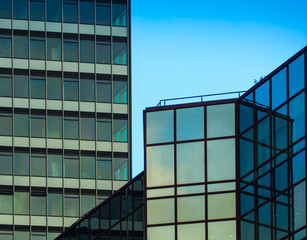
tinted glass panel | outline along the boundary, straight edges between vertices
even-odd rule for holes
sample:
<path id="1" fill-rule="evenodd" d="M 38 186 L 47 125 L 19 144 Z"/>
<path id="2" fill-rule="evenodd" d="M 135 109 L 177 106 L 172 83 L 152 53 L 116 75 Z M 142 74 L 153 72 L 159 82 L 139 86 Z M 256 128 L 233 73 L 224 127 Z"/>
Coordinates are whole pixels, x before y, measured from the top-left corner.
<path id="1" fill-rule="evenodd" d="M 68 79 L 64 79 L 64 100 L 66 100 L 77 101 L 79 97 L 79 84 L 78 79 L 74 79 L 70 78 Z"/>
<path id="2" fill-rule="evenodd" d="M 304 83 L 305 74 L 304 65 L 305 64 L 304 57 L 305 57 L 304 54 L 297 59 L 289 65 L 289 97 L 291 97 L 296 93 L 299 91 L 304 88 L 305 84 Z"/>
<path id="3" fill-rule="evenodd" d="M 236 213 L 236 198 L 235 193 L 231 193 L 227 194 L 219 194 L 209 195 L 208 198 L 208 217 L 209 219 L 213 219 L 230 218 L 235 217 Z"/>
<path id="4" fill-rule="evenodd" d="M 51 21 L 60 22 L 61 20 L 61 11 L 62 1 L 60 0 L 46 0 L 47 2 L 47 8 L 46 6 L 47 12 L 47 21 Z"/>
<path id="5" fill-rule="evenodd" d="M 128 159 L 126 158 L 121 158 L 115 157 L 114 160 L 114 180 L 128 180 Z"/>
<path id="6" fill-rule="evenodd" d="M 103 102 L 110 103 L 111 101 L 111 83 L 110 81 L 98 80 L 97 81 L 96 89 L 97 93 L 97 101 L 99 102 Z"/>
<path id="7" fill-rule="evenodd" d="M 91 178 L 91 179 L 95 178 L 95 157 L 93 156 L 81 156 L 81 177 L 84 178 Z"/>
<path id="8" fill-rule="evenodd" d="M 26 176 L 29 175 L 29 153 L 15 152 L 14 155 L 14 171 L 15 175 L 22 175 Z"/>
<path id="9" fill-rule="evenodd" d="M 45 58 L 45 39 L 42 37 L 31 37 L 30 42 L 30 55 L 31 59 L 35 59 L 44 60 Z"/>
<path id="10" fill-rule="evenodd" d="M 111 141 L 112 137 L 111 135 L 112 133 L 111 124 L 111 120 L 109 119 L 98 119 L 97 126 L 97 140 L 100 141 Z"/>
<path id="11" fill-rule="evenodd" d="M 110 5 L 110 1 L 104 0 L 96 0 L 96 24 L 101 25 L 110 25 L 111 17 L 110 9 L 111 9 Z"/>
<path id="12" fill-rule="evenodd" d="M 64 215 L 67 216 L 74 217 L 78 217 L 79 215 L 79 200 L 78 195 L 66 195 L 64 199 L 65 203 Z"/>
<path id="13" fill-rule="evenodd" d="M 63 0 L 63 21 L 67 23 L 77 23 L 78 21 L 78 1 L 76 0 Z"/>
<path id="14" fill-rule="evenodd" d="M 113 141 L 120 142 L 127 142 L 128 140 L 128 136 L 127 127 L 128 121 L 126 120 L 118 119 L 114 119 L 113 122 Z"/>
<path id="15" fill-rule="evenodd" d="M 127 18 L 126 14 L 127 10 L 127 2 L 122 0 L 113 0 L 112 3 L 112 17 L 113 21 L 112 22 L 114 26 L 126 26 L 127 24 Z"/>
<path id="16" fill-rule="evenodd" d="M 105 160 L 98 160 L 97 163 L 97 178 L 99 179 L 110 180 L 112 177 L 112 162 L 109 160 L 103 161 Z"/>
<path id="17" fill-rule="evenodd" d="M 62 177 L 62 155 L 60 155 L 48 154 L 48 176 L 51 177 Z"/>
<path id="18" fill-rule="evenodd" d="M 256 89 L 255 93 L 255 97 L 256 105 L 261 107 L 265 109 L 268 109 L 270 106 L 270 81 L 268 80 L 259 87 Z"/>
<path id="19" fill-rule="evenodd" d="M 52 37 L 48 37 L 47 40 L 47 60 L 55 60 L 60 61 L 61 59 L 62 50 L 61 47 L 61 38 Z"/>
<path id="20" fill-rule="evenodd" d="M 13 17 L 16 19 L 28 19 L 28 0 L 14 0 L 13 3 Z"/>
<path id="21" fill-rule="evenodd" d="M 0 57 L 11 57 L 12 53 L 11 55 L 11 35 L 1 34 L 0 35 Z"/>
<path id="22" fill-rule="evenodd" d="M 234 239 L 236 239 L 236 222 L 234 221 L 225 221 L 221 222 L 212 222 L 208 223 L 208 239 L 228 239 L 230 235 Z M 221 230 L 222 228 L 222 232 Z"/>
<path id="23" fill-rule="evenodd" d="M 29 135 L 29 115 L 27 114 L 19 114 L 15 113 L 14 116 L 14 136 L 24 137 L 28 137 Z"/>
<path id="24" fill-rule="evenodd" d="M 95 140 L 95 120 L 94 118 L 90 118 L 82 117 L 81 120 L 81 139 L 86 140 Z"/>
<path id="25" fill-rule="evenodd" d="M 64 121 L 64 138 L 69 139 L 78 139 L 79 137 L 79 123 L 78 118 L 65 118 Z"/>
<path id="26" fill-rule="evenodd" d="M 79 5 L 80 3 L 80 23 L 83 24 L 94 24 L 94 1 L 92 0 L 80 0 Z"/>
<path id="27" fill-rule="evenodd" d="M 113 81 L 113 102 L 116 103 L 127 103 L 127 82 L 125 81 Z"/>
<path id="28" fill-rule="evenodd" d="M 64 57 L 64 61 L 70 61 L 74 62 L 78 61 L 78 41 L 75 39 L 64 39 L 63 42 L 63 47 L 64 53 L 63 51 Z"/>
<path id="29" fill-rule="evenodd" d="M 34 176 L 46 176 L 46 159 L 44 154 L 32 154 L 31 157 L 31 175 Z"/>
<path id="30" fill-rule="evenodd" d="M 11 18 L 11 0 L 1 0 L 0 3 L 0 17 L 3 18 Z"/>
<path id="31" fill-rule="evenodd" d="M 174 199 L 169 198 L 169 199 L 149 200 L 147 203 L 147 220 L 148 224 L 154 224 L 169 223 L 174 222 Z"/>
<path id="32" fill-rule="evenodd" d="M 44 138 L 45 136 L 45 116 L 37 115 L 33 115 L 35 116 L 31 116 L 31 137 L 39 137 Z"/>
<path id="33" fill-rule="evenodd" d="M 46 215 L 46 196 L 33 196 L 32 194 L 31 199 L 31 214 L 34 215 L 42 215 L 40 216 Z"/>
<path id="34" fill-rule="evenodd" d="M 106 64 L 110 64 L 111 62 L 111 45 L 109 41 L 98 41 L 97 39 L 96 44 L 96 61 L 97 63 Z"/>
<path id="35" fill-rule="evenodd" d="M 79 178 L 79 160 L 78 156 L 65 156 L 64 159 L 64 171 L 65 169 L 64 177 L 73 178 Z"/>
<path id="36" fill-rule="evenodd" d="M 26 75 L 14 75 L 14 96 L 17 97 L 22 97 L 27 98 L 29 95 L 29 83 L 28 76 Z"/>
<path id="37" fill-rule="evenodd" d="M 27 59 L 29 57 L 28 36 L 16 35 L 14 35 L 14 58 L 22 58 Z"/>
<path id="38" fill-rule="evenodd" d="M 183 222 L 187 221 L 191 221 L 204 220 L 205 218 L 205 197 L 203 196 L 195 196 L 191 197 L 184 197 L 178 198 L 177 203 L 178 221 Z"/>
<path id="39" fill-rule="evenodd" d="M 95 87 L 94 79 L 80 79 L 80 100 L 83 101 L 95 101 L 95 90 L 94 85 Z"/>
<path id="40" fill-rule="evenodd" d="M 63 205 L 62 194 L 49 193 L 48 196 L 48 215 L 51 216 L 62 216 L 63 214 Z"/>
<path id="41" fill-rule="evenodd" d="M 305 109 L 301 106 L 305 106 L 305 92 L 303 92 L 292 100 L 291 101 L 289 107 L 289 114 L 292 121 L 291 120 L 292 135 L 293 133 L 292 140 L 293 142 L 300 138 L 301 137 L 305 134 Z"/>
<path id="42" fill-rule="evenodd" d="M 12 82 L 11 75 L 0 75 L 0 96 L 3 97 L 11 97 L 12 95 Z"/>
<path id="43" fill-rule="evenodd" d="M 48 123 L 48 138 L 62 138 L 62 116 L 58 116 L 48 115 L 47 121 Z"/>
<path id="44" fill-rule="evenodd" d="M 90 210 L 95 207 L 95 195 L 81 195 L 81 215 L 86 213 Z"/>
<path id="45" fill-rule="evenodd" d="M 29 193 L 27 192 L 15 192 L 14 195 L 14 210 L 15 214 L 29 214 Z"/>
<path id="46" fill-rule="evenodd" d="M 113 42 L 113 64 L 127 65 L 127 43 L 121 42 Z"/>
<path id="47" fill-rule="evenodd" d="M 31 77 L 31 83 L 30 81 L 31 87 L 31 98 L 41 99 L 45 99 L 45 78 L 43 77 Z"/>
<path id="48" fill-rule="evenodd" d="M 47 80 L 47 99 L 57 100 L 61 100 L 62 98 L 62 78 L 60 77 L 48 77 Z"/>
<path id="49" fill-rule="evenodd" d="M 80 42 L 80 62 L 94 63 L 94 40 L 87 40 L 81 39 Z"/>
<path id="50" fill-rule="evenodd" d="M 285 67 L 283 70 L 282 70 L 274 76 L 272 78 L 272 109 L 276 108 L 278 106 L 287 100 L 287 72 Z"/>
<path id="51" fill-rule="evenodd" d="M 12 135 L 12 115 L 7 113 L 0 113 L 0 127 L 1 125 L 0 131 L 0 135 L 4 136 L 8 136 Z"/>
<path id="52" fill-rule="evenodd" d="M 192 235 L 194 240 L 203 240 L 205 235 L 205 223 L 199 223 L 195 224 L 186 224 L 178 225 L 178 240 L 182 240 L 189 239 Z"/>
<path id="53" fill-rule="evenodd" d="M 0 170 L 0 174 L 12 174 L 12 169 L 13 165 L 12 158 L 12 153 L 10 152 L 0 152 L 0 162 L 1 166 Z"/>
<path id="54" fill-rule="evenodd" d="M 44 21 L 45 19 L 45 1 L 43 0 L 31 0 L 30 3 L 30 19 L 33 20 L 39 20 Z"/>

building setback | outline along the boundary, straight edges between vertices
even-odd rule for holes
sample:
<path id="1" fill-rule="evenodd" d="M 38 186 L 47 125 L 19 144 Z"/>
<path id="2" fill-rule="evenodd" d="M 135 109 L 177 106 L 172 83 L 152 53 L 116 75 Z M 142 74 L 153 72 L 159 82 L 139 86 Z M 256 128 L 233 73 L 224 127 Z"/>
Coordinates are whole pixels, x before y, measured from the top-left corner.
<path id="1" fill-rule="evenodd" d="M 130 0 L 0 0 L 0 194 L 0 239 L 31 240 L 53 239 L 84 214 L 114 193 L 131 179 L 131 137 L 130 128 L 131 124 L 130 65 Z"/>

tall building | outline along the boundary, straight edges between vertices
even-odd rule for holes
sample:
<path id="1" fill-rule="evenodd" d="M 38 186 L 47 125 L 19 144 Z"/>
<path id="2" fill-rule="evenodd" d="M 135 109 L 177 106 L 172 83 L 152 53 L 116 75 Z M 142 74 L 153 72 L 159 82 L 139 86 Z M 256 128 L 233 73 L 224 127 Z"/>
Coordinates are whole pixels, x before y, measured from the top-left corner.
<path id="1" fill-rule="evenodd" d="M 129 181 L 131 177 L 131 147 L 130 42 L 130 0 L 0 0 L 0 194 L 0 239 L 31 240 L 53 239 L 80 217 L 105 199 Z"/>

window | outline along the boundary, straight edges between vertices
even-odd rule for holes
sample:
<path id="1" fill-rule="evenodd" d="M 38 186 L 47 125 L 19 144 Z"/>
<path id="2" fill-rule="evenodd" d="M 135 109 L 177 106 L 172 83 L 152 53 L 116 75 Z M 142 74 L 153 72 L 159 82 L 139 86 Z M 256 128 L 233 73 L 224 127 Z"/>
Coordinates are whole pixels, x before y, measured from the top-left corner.
<path id="1" fill-rule="evenodd" d="M 28 0 L 14 0 L 13 3 L 13 15 L 14 19 L 28 19 Z"/>
<path id="2" fill-rule="evenodd" d="M 111 10 L 110 1 L 108 0 L 96 0 L 96 24 L 99 25 L 110 25 L 111 19 L 111 15 L 110 8 Z"/>
<path id="3" fill-rule="evenodd" d="M 47 130 L 48 138 L 62 138 L 62 116 L 52 115 L 48 115 L 47 118 L 47 123 L 48 127 Z"/>
<path id="4" fill-rule="evenodd" d="M 62 155 L 58 154 L 48 154 L 48 158 L 47 156 L 48 162 L 48 176 L 51 177 L 62 177 Z"/>
<path id="5" fill-rule="evenodd" d="M 47 12 L 47 21 L 60 22 L 61 22 L 61 17 L 62 11 L 61 7 L 62 5 L 62 1 L 60 0 L 46 0 L 47 2 L 47 8 L 46 6 Z"/>
<path id="6" fill-rule="evenodd" d="M 14 173 L 15 175 L 24 176 L 29 176 L 29 153 L 23 152 L 15 152 L 14 155 Z"/>
<path id="7" fill-rule="evenodd" d="M 127 15 L 126 17 L 127 11 L 127 1 L 125 0 L 113 0 L 112 3 L 112 19 L 113 26 L 126 26 L 127 24 Z"/>
<path id="8" fill-rule="evenodd" d="M 92 39 L 88 37 L 86 38 L 81 36 L 80 45 L 80 62 L 90 63 L 94 63 L 94 51 L 95 53 L 94 46 L 94 39 Z"/>
<path id="9" fill-rule="evenodd" d="M 79 178 L 79 156 L 75 155 L 65 155 L 64 158 L 64 177 L 71 178 Z"/>
<path id="10" fill-rule="evenodd" d="M 103 118 L 98 118 L 97 121 L 97 140 L 100 141 L 111 141 L 112 139 L 112 135 L 111 137 L 112 132 L 111 123 L 111 119 Z"/>
<path id="11" fill-rule="evenodd" d="M 72 78 L 64 78 L 64 100 L 77 101 L 78 101 L 79 97 L 79 84 L 78 79 Z"/>
<path id="12" fill-rule="evenodd" d="M 113 122 L 113 141 L 118 142 L 126 142 L 128 141 L 127 126 L 128 121 L 123 119 L 114 119 Z"/>
<path id="13" fill-rule="evenodd" d="M 15 73 L 14 78 L 14 97 L 28 98 L 29 96 L 29 84 L 28 75 L 16 75 Z"/>
<path id="14" fill-rule="evenodd" d="M 64 61 L 78 62 L 78 40 L 73 38 L 65 38 L 65 34 L 64 36 L 63 43 L 63 47 Z"/>
<path id="15" fill-rule="evenodd" d="M 31 59 L 45 60 L 45 41 L 44 37 L 35 36 L 31 36 L 30 39 L 30 55 Z"/>
<path id="16" fill-rule="evenodd" d="M 15 231 L 15 240 L 30 240 L 30 237 L 29 232 L 25 231 Z"/>
<path id="17" fill-rule="evenodd" d="M 8 231 L 2 230 L 0 232 L 0 239 L 3 240 L 13 240 L 13 235 L 12 231 Z"/>
<path id="18" fill-rule="evenodd" d="M 31 137 L 37 137 L 44 138 L 46 136 L 45 133 L 45 116 L 43 115 L 31 115 Z"/>
<path id="19" fill-rule="evenodd" d="M 47 99 L 52 100 L 61 100 L 62 98 L 62 78 L 60 77 L 54 77 L 48 76 L 47 79 Z"/>
<path id="20" fill-rule="evenodd" d="M 11 51 L 11 35 L 8 33 L 0 33 L 0 57 L 8 57 L 10 58 L 12 56 Z"/>
<path id="21" fill-rule="evenodd" d="M 114 157 L 114 180 L 128 180 L 128 158 L 122 157 Z"/>
<path id="22" fill-rule="evenodd" d="M 111 62 L 111 45 L 110 40 L 109 38 L 105 38 L 107 39 L 97 37 L 96 44 L 96 62 L 102 64 L 110 64 Z"/>
<path id="23" fill-rule="evenodd" d="M 79 196 L 74 194 L 65 194 L 64 201 L 64 205 L 65 207 L 64 212 L 64 216 L 67 217 L 79 217 Z"/>
<path id="24" fill-rule="evenodd" d="M 127 82 L 125 81 L 113 81 L 113 103 L 122 103 L 126 104 L 127 102 Z"/>
<path id="25" fill-rule="evenodd" d="M 33 20 L 37 20 L 44 21 L 45 19 L 45 1 L 43 0 L 30 0 L 30 19 Z"/>
<path id="26" fill-rule="evenodd" d="M 52 35 L 48 34 L 47 41 L 47 60 L 61 61 L 62 50 L 61 45 L 62 41 L 61 40 L 61 35 Z"/>
<path id="27" fill-rule="evenodd" d="M 112 161 L 111 157 L 98 157 L 97 162 L 97 179 L 107 180 L 111 180 L 112 178 Z"/>
<path id="28" fill-rule="evenodd" d="M 87 117 L 81 117 L 81 139 L 84 140 L 95 140 L 95 118 Z"/>
<path id="29" fill-rule="evenodd" d="M 65 116 L 64 119 L 64 138 L 67 139 L 78 139 L 79 137 L 79 122 L 78 117 L 69 116 Z"/>
<path id="30" fill-rule="evenodd" d="M 111 101 L 111 81 L 107 80 L 97 80 L 96 90 L 97 92 L 97 101 L 100 102 L 110 103 Z"/>
<path id="31" fill-rule="evenodd" d="M 15 192 L 14 195 L 14 213 L 17 214 L 25 214 L 23 215 L 29 214 L 29 193 L 27 192 Z"/>
<path id="32" fill-rule="evenodd" d="M 27 113 L 15 113 L 14 116 L 14 136 L 23 137 L 28 137 L 29 135 L 29 114 Z"/>
<path id="33" fill-rule="evenodd" d="M 83 24 L 94 24 L 94 1 L 92 0 L 81 0 L 79 1 L 80 5 L 80 8 L 79 6 L 80 12 L 80 23 Z"/>
<path id="34" fill-rule="evenodd" d="M 31 240 L 46 240 L 46 233 L 44 232 L 38 232 L 32 231 L 31 234 Z"/>
<path id="35" fill-rule="evenodd" d="M 31 80 L 30 84 L 31 88 L 31 98 L 40 99 L 45 99 L 45 77 L 43 76 L 31 76 Z"/>
<path id="36" fill-rule="evenodd" d="M 0 214 L 12 214 L 12 209 L 13 201 L 12 196 L 13 198 L 12 194 L 8 193 L 6 194 L 0 194 L 0 203 L 1 201 L 0 208 Z"/>
<path id="37" fill-rule="evenodd" d="M 12 174 L 12 169 L 13 165 L 12 160 L 12 153 L 10 152 L 0 152 L 0 166 L 1 166 L 0 170 L 0 174 L 9 175 L 7 174 Z"/>
<path id="38" fill-rule="evenodd" d="M 63 214 L 63 205 L 62 194 L 56 193 L 48 193 L 48 216 L 62 216 Z"/>
<path id="39" fill-rule="evenodd" d="M 127 43 L 125 42 L 120 42 L 114 41 L 113 44 L 113 64 L 126 65 L 127 63 Z"/>
<path id="40" fill-rule="evenodd" d="M 95 156 L 81 156 L 81 178 L 95 179 Z"/>
<path id="41" fill-rule="evenodd" d="M 11 18 L 11 0 L 1 0 L 0 3 L 0 14 L 1 18 Z"/>
<path id="42" fill-rule="evenodd" d="M 27 33 L 25 31 L 24 35 L 20 34 L 21 35 L 14 34 L 14 58 L 19 58 L 28 59 L 29 55 L 29 49 L 28 45 L 29 45 Z M 14 32 L 15 34 L 15 31 Z"/>
<path id="43" fill-rule="evenodd" d="M 31 155 L 31 176 L 46 176 L 46 158 L 45 154 L 33 153 Z"/>
<path id="44" fill-rule="evenodd" d="M 11 136 L 12 134 L 12 114 L 10 113 L 0 113 L 0 127 L 1 125 L 0 132 L 0 136 Z"/>
<path id="45" fill-rule="evenodd" d="M 11 74 L 0 74 L 0 96 L 3 97 L 11 97 L 12 95 L 12 81 Z"/>
<path id="46" fill-rule="evenodd" d="M 95 87 L 94 79 L 80 79 L 80 100 L 83 101 L 95 101 Z"/>
<path id="47" fill-rule="evenodd" d="M 46 194 L 44 193 L 32 193 L 31 196 L 31 215 L 35 215 L 44 216 L 46 215 Z"/>
<path id="48" fill-rule="evenodd" d="M 82 194 L 81 197 L 81 215 L 85 214 L 86 213 L 90 210 L 95 207 L 96 203 L 95 205 L 95 195 L 88 195 Z"/>
<path id="49" fill-rule="evenodd" d="M 63 0 L 63 21 L 66 23 L 77 23 L 78 21 L 78 1 L 76 0 Z"/>

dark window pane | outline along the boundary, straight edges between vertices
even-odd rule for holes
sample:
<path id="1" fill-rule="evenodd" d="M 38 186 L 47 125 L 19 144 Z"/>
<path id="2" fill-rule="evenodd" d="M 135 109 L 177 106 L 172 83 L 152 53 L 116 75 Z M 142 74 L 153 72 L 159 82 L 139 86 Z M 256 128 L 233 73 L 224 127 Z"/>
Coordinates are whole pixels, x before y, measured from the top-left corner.
<path id="1" fill-rule="evenodd" d="M 80 8 L 79 6 L 80 12 L 80 23 L 83 24 L 94 24 L 94 1 L 92 0 L 80 0 Z"/>
<path id="2" fill-rule="evenodd" d="M 305 74 L 304 65 L 305 63 L 304 58 L 304 54 L 302 55 L 289 65 L 289 97 L 291 97 L 299 91 L 304 88 L 304 82 Z"/>
<path id="3" fill-rule="evenodd" d="M 0 18 L 11 18 L 11 0 L 1 0 L 0 3 Z"/>
<path id="4" fill-rule="evenodd" d="M 65 217 L 79 217 L 79 196 L 77 195 L 65 195 L 64 202 L 65 200 L 64 207 L 65 205 L 64 213 Z"/>
<path id="5" fill-rule="evenodd" d="M 12 153 L 10 152 L 0 152 L 0 166 L 1 166 L 0 170 L 0 174 L 10 174 L 11 176 L 12 172 L 12 164 L 13 166 L 12 159 Z"/>
<path id="6" fill-rule="evenodd" d="M 29 85 L 28 76 L 26 75 L 14 75 L 14 96 L 17 97 L 21 97 L 28 98 L 29 96 L 28 91 L 29 93 Z"/>
<path id="7" fill-rule="evenodd" d="M 12 81 L 10 73 L 9 75 L 1 75 L 0 73 L 0 96 L 3 97 L 11 97 L 12 95 Z"/>
<path id="8" fill-rule="evenodd" d="M 94 88 L 95 84 L 94 83 L 94 79 L 80 79 L 80 100 L 83 101 L 95 101 L 95 94 Z"/>
<path id="9" fill-rule="evenodd" d="M 97 177 L 98 179 L 107 180 L 111 180 L 112 178 L 112 163 L 111 159 L 107 158 L 100 158 L 102 159 L 98 159 L 97 164 Z"/>
<path id="10" fill-rule="evenodd" d="M 27 59 L 29 57 L 28 36 L 16 35 L 14 35 L 14 58 L 20 58 Z"/>
<path id="11" fill-rule="evenodd" d="M 106 0 L 96 0 L 96 24 L 101 25 L 110 25 L 111 20 L 111 16 L 110 9 L 111 9 L 110 5 L 110 1 Z"/>
<path id="12" fill-rule="evenodd" d="M 47 124 L 48 122 L 48 138 L 62 138 L 62 116 L 60 116 L 48 115 L 47 120 L 48 118 Z"/>
<path id="13" fill-rule="evenodd" d="M 112 15 L 113 21 L 112 19 L 113 25 L 114 26 L 127 26 L 127 4 L 125 0 L 113 0 L 112 3 Z"/>
<path id="14" fill-rule="evenodd" d="M 65 156 L 64 159 L 64 177 L 71 178 L 79 178 L 79 160 L 78 156 Z"/>
<path id="15" fill-rule="evenodd" d="M 98 119 L 97 124 L 97 140 L 100 141 L 111 141 L 112 137 L 111 135 L 112 131 L 111 124 L 111 119 Z"/>
<path id="16" fill-rule="evenodd" d="M 255 94 L 255 104 L 258 106 L 265 108 L 269 108 L 270 106 L 270 81 L 268 80 L 259 87 L 256 89 Z"/>
<path id="17" fill-rule="evenodd" d="M 29 193 L 27 192 L 15 192 L 14 195 L 14 210 L 15 214 L 29 214 Z"/>
<path id="18" fill-rule="evenodd" d="M 84 140 L 95 140 L 95 118 L 83 117 L 81 119 L 81 139 Z"/>
<path id="19" fill-rule="evenodd" d="M 62 98 L 62 78 L 60 77 L 48 77 L 47 80 L 47 99 L 57 100 L 61 100 Z"/>
<path id="20" fill-rule="evenodd" d="M 94 63 L 94 40 L 87 40 L 81 39 L 80 42 L 80 62 Z"/>
<path id="21" fill-rule="evenodd" d="M 75 39 L 64 39 L 63 42 L 64 57 L 64 61 L 70 61 L 74 62 L 78 61 L 78 41 Z"/>
<path id="22" fill-rule="evenodd" d="M 79 137 L 79 125 L 78 118 L 69 117 L 65 117 L 64 122 L 64 138 L 67 139 L 78 139 Z"/>
<path id="23" fill-rule="evenodd" d="M 81 178 L 87 178 L 94 179 L 95 177 L 95 157 L 93 156 L 81 156 Z"/>
<path id="24" fill-rule="evenodd" d="M 48 176 L 51 177 L 62 177 L 62 155 L 48 154 Z"/>
<path id="25" fill-rule="evenodd" d="M 114 180 L 128 180 L 128 159 L 126 158 L 116 158 L 115 156 L 114 161 Z"/>
<path id="26" fill-rule="evenodd" d="M 31 98 L 41 99 L 45 99 L 45 81 L 44 77 L 32 77 L 31 80 Z"/>
<path id="27" fill-rule="evenodd" d="M 31 176 L 46 176 L 46 158 L 44 154 L 32 154 L 31 157 Z"/>
<path id="28" fill-rule="evenodd" d="M 61 11 L 62 1 L 60 0 L 47 0 L 47 8 L 46 6 L 47 12 L 47 21 L 61 22 Z"/>
<path id="29" fill-rule="evenodd" d="M 31 37 L 30 42 L 30 55 L 31 59 L 35 59 L 44 60 L 45 58 L 45 41 L 43 37 Z"/>
<path id="30" fill-rule="evenodd" d="M 61 38 L 52 37 L 48 37 L 47 40 L 47 60 L 53 60 L 60 61 L 61 59 L 61 55 L 62 51 L 61 46 Z"/>
<path id="31" fill-rule="evenodd" d="M 63 214 L 63 205 L 62 194 L 50 193 L 48 195 L 48 215 L 51 216 L 62 216 Z"/>
<path id="32" fill-rule="evenodd" d="M 37 215 L 42 216 L 46 215 L 46 196 L 36 196 L 32 195 L 31 198 L 31 214 L 33 215 Z"/>
<path id="33" fill-rule="evenodd" d="M 78 1 L 76 0 L 63 0 L 63 21 L 67 23 L 77 23 L 78 21 Z"/>
<path id="34" fill-rule="evenodd" d="M 127 142 L 128 138 L 127 133 L 127 125 L 128 121 L 126 120 L 118 119 L 114 119 L 113 124 L 114 122 L 113 131 L 113 141 L 118 142 Z"/>
<path id="35" fill-rule="evenodd" d="M 109 41 L 97 41 L 96 44 L 96 61 L 97 63 L 106 64 L 110 64 L 111 62 L 111 45 Z"/>
<path id="36" fill-rule="evenodd" d="M 28 0 L 14 0 L 13 3 L 13 17 L 16 19 L 28 19 Z"/>
<path id="37" fill-rule="evenodd" d="M 8 113 L 0 113 L 0 135 L 3 136 L 11 136 L 12 134 L 12 114 Z"/>
<path id="38" fill-rule="evenodd" d="M 64 79 L 64 100 L 78 101 L 79 97 L 78 90 L 79 92 L 79 86 L 78 79 L 70 79 L 66 78 L 68 79 Z"/>
<path id="39" fill-rule="evenodd" d="M 95 195 L 81 195 L 81 215 L 82 215 L 86 213 L 90 210 L 95 207 Z M 88 222 L 85 221 L 87 226 L 88 228 Z M 86 235 L 86 239 L 87 237 L 89 235 Z"/>
<path id="40" fill-rule="evenodd" d="M 123 81 L 113 81 L 113 102 L 116 103 L 127 103 L 127 82 Z"/>
<path id="41" fill-rule="evenodd" d="M 13 196 L 14 195 L 4 194 L 0 194 L 0 203 L 1 201 L 0 208 L 0 213 L 3 214 L 12 214 Z M 7 239 L 5 236 L 3 239 Z"/>
<path id="42" fill-rule="evenodd" d="M 44 138 L 45 136 L 45 116 L 41 115 L 32 115 L 31 118 L 31 137 L 37 137 Z"/>
<path id="43" fill-rule="evenodd" d="M 14 155 L 14 171 L 15 175 L 29 176 L 29 153 L 17 152 L 15 152 Z"/>
<path id="44" fill-rule="evenodd" d="M 23 137 L 28 137 L 29 135 L 29 115 L 27 113 L 23 114 L 19 114 L 15 113 L 14 116 L 14 136 Z"/>
<path id="45" fill-rule="evenodd" d="M 282 70 L 274 76 L 272 78 L 272 109 L 274 109 L 287 100 L 287 72 L 285 67 L 283 70 Z"/>
<path id="46" fill-rule="evenodd" d="M 305 110 L 303 106 L 305 106 L 305 92 L 303 92 L 292 100 L 291 101 L 289 107 L 289 113 L 291 120 L 291 125 L 292 132 L 290 129 L 290 133 L 292 133 L 292 141 L 294 142 L 304 135 L 305 133 Z"/>
<path id="47" fill-rule="evenodd" d="M 110 103 L 111 101 L 111 82 L 107 80 L 97 80 L 97 101 L 99 102 L 103 102 Z"/>
<path id="48" fill-rule="evenodd" d="M 121 42 L 113 42 L 113 64 L 127 65 L 127 43 Z"/>
<path id="49" fill-rule="evenodd" d="M 30 3 L 30 19 L 33 20 L 39 20 L 44 21 L 45 19 L 45 1 L 43 0 L 31 0 Z"/>
<path id="50" fill-rule="evenodd" d="M 0 35 L 0 57 L 10 57 L 12 56 L 11 51 L 11 35 L 1 34 Z"/>

